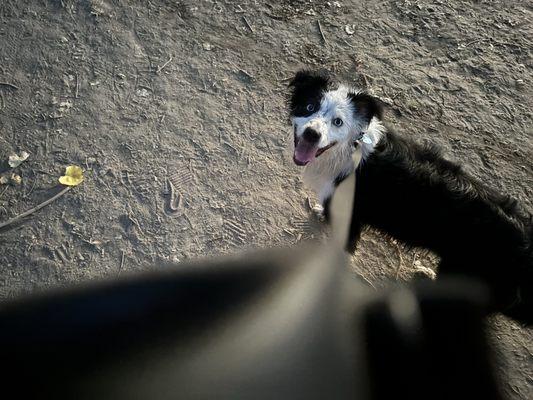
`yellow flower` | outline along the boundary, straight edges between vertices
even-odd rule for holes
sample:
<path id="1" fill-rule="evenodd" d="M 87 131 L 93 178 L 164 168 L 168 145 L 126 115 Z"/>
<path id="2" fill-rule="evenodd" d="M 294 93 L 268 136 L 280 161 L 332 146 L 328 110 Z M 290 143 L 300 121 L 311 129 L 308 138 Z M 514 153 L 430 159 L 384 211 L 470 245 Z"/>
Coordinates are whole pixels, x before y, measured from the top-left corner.
<path id="1" fill-rule="evenodd" d="M 59 178 L 59 182 L 64 185 L 71 186 L 76 186 L 80 184 L 83 180 L 83 171 L 81 167 L 77 166 L 68 166 L 65 171 L 65 175 Z"/>

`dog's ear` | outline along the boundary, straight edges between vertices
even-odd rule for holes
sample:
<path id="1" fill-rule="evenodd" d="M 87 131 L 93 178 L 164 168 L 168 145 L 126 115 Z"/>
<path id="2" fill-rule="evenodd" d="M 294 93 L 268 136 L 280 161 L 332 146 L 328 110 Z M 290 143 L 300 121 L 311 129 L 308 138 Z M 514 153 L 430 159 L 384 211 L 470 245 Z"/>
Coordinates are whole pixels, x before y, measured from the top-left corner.
<path id="1" fill-rule="evenodd" d="M 354 106 L 356 115 L 362 119 L 366 124 L 369 124 L 373 117 L 376 116 L 381 120 L 383 115 L 383 107 L 380 101 L 376 98 L 364 92 L 360 92 L 358 93 L 351 93 L 350 95 L 352 103 Z"/>
<path id="2" fill-rule="evenodd" d="M 297 72 L 293 79 L 290 81 L 289 86 L 291 89 L 289 93 L 288 100 L 289 111 L 292 116 L 299 115 L 306 115 L 305 107 L 310 101 L 319 102 L 322 92 L 326 90 L 329 84 L 329 77 L 325 71 L 316 71 L 302 70 Z"/>
<path id="3" fill-rule="evenodd" d="M 327 72 L 323 70 L 317 71 L 303 70 L 299 70 L 295 75 L 289 83 L 289 87 L 294 87 L 292 88 L 297 89 L 300 87 L 312 86 L 319 87 L 324 87 L 328 85 L 329 79 Z"/>
<path id="4" fill-rule="evenodd" d="M 288 86 L 291 87 L 296 87 L 304 84 L 309 81 L 312 77 L 312 72 L 308 70 L 299 70 L 295 75 L 290 81 Z"/>

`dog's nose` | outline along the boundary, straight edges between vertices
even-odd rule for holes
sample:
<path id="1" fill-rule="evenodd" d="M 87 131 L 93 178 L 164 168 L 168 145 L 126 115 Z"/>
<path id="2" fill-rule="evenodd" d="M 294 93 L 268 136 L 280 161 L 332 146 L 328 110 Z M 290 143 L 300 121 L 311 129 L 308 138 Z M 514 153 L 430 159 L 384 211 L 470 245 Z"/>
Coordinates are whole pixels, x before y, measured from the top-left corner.
<path id="1" fill-rule="evenodd" d="M 311 128 L 306 128 L 303 133 L 303 138 L 308 141 L 313 143 L 314 142 L 318 142 L 321 136 L 320 133 L 315 130 Z"/>

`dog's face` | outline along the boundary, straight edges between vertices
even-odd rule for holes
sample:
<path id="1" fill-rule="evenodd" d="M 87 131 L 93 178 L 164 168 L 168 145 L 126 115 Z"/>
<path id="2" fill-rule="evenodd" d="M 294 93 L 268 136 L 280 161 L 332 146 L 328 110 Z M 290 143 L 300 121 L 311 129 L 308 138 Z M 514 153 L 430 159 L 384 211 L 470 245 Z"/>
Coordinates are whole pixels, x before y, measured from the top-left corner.
<path id="1" fill-rule="evenodd" d="M 294 152 L 293 159 L 296 164 L 302 166 L 308 164 L 333 147 L 344 142 L 353 141 L 360 137 L 374 116 L 381 117 L 381 109 L 376 100 L 369 95 L 344 85 L 335 83 L 325 74 L 306 71 L 299 71 L 288 85 L 292 88 L 290 103 L 290 114 L 294 130 Z"/>

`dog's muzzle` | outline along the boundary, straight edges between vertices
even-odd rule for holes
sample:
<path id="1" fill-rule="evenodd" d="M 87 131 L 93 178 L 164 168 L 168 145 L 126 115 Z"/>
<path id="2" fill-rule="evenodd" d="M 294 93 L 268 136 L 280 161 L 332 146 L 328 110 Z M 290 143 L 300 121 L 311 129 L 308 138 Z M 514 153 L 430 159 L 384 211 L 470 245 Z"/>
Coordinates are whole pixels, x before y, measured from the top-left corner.
<path id="1" fill-rule="evenodd" d="M 294 145 L 295 143 L 293 158 L 294 163 L 299 166 L 304 166 L 316 158 L 335 145 L 338 142 L 333 142 L 324 147 L 320 148 L 318 146 L 318 140 L 310 141 L 303 135 L 300 139 L 295 133 L 294 140 Z"/>

